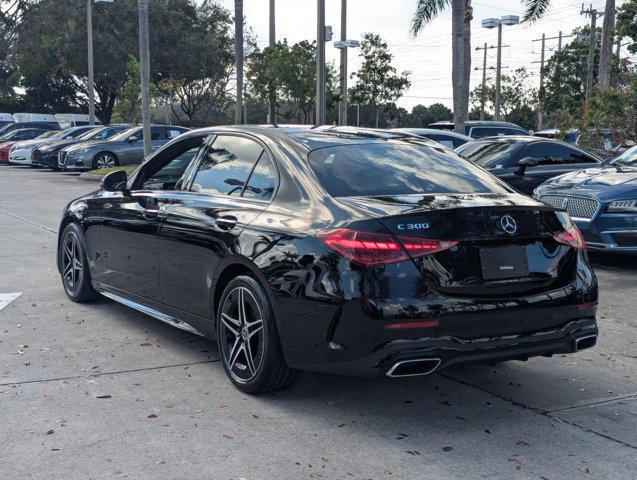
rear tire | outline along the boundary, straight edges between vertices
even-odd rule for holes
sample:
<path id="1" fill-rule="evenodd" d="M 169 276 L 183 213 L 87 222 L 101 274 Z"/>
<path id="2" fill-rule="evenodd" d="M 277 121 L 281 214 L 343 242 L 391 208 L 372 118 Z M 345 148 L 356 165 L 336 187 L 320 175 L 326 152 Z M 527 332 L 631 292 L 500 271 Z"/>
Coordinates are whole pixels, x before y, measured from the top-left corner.
<path id="1" fill-rule="evenodd" d="M 119 165 L 118 159 L 112 154 L 107 152 L 99 152 L 94 158 L 92 167 L 94 170 L 97 169 L 111 168 L 115 167 Z"/>
<path id="2" fill-rule="evenodd" d="M 284 360 L 272 307 L 264 288 L 252 277 L 241 275 L 229 282 L 221 296 L 217 312 L 216 331 L 220 355 L 224 370 L 234 385 L 243 392 L 257 394 L 281 390 L 292 386 L 300 376 L 300 372 L 287 366 Z"/>
<path id="3" fill-rule="evenodd" d="M 83 233 L 80 227 L 74 223 L 70 223 L 64 229 L 59 243 L 58 252 L 58 259 L 60 267 L 62 281 L 65 292 L 70 299 L 74 302 L 82 303 L 94 300 L 100 295 L 93 289 L 86 252 Z"/>

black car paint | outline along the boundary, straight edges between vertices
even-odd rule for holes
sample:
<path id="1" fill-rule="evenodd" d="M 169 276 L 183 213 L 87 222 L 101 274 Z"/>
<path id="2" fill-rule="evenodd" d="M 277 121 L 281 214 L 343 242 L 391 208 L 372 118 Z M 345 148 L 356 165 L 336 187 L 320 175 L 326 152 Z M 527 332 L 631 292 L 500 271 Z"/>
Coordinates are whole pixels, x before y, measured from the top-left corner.
<path id="1" fill-rule="evenodd" d="M 179 138 L 225 134 L 246 136 L 262 144 L 276 166 L 279 178 L 273 202 L 192 192 L 152 191 L 97 192 L 72 201 L 64 212 L 61 231 L 69 221 L 81 224 L 85 237 L 94 287 L 188 323 L 209 338 L 215 338 L 214 319 L 220 292 L 233 275 L 247 272 L 265 286 L 274 310 L 285 359 L 290 366 L 301 369 L 361 375 L 383 374 L 396 359 L 431 357 L 441 358 L 443 367 L 459 362 L 493 360 L 573 352 L 575 337 L 598 333 L 595 321 L 597 282 L 584 252 L 554 242 L 550 234 L 571 225 L 567 216 L 542 203 L 517 194 L 410 195 L 404 196 L 332 198 L 319 186 L 306 158 L 311 149 L 351 142 L 379 141 L 334 134 L 291 134 L 281 129 L 225 127 L 191 132 Z M 397 223 L 406 220 L 431 223 L 430 235 L 461 242 L 451 250 L 418 259 L 367 267 L 348 260 L 325 246 L 314 235 L 322 228 L 344 226 L 368 231 L 396 233 Z M 466 262 L 467 254 L 480 247 L 512 244 L 521 245 L 529 257 L 531 277 L 514 281 L 484 282 L 475 261 Z M 431 319 L 440 322 L 435 329 L 387 329 L 396 322 L 412 322 Z M 519 218 L 520 232 L 513 237 L 497 228 L 504 213 Z M 236 227 L 228 230 L 220 218 L 236 217 Z M 127 188 L 134 187 L 139 170 L 129 178 Z M 177 142 L 173 141 L 154 155 L 149 162 Z"/>
<path id="2" fill-rule="evenodd" d="M 534 189 L 548 179 L 573 171 L 601 165 L 601 160 L 567 143 L 538 137 L 496 137 L 484 139 L 474 142 L 474 146 L 482 142 L 508 142 L 515 143 L 514 148 L 505 155 L 497 168 L 487 168 L 489 172 L 496 176 L 518 191 L 527 195 L 532 195 Z M 591 161 L 576 163 L 556 163 L 548 165 L 534 165 L 521 169 L 518 162 L 528 156 L 530 149 L 539 146 L 554 146 L 567 149 L 589 159 Z M 460 155 L 463 147 L 459 147 Z"/>

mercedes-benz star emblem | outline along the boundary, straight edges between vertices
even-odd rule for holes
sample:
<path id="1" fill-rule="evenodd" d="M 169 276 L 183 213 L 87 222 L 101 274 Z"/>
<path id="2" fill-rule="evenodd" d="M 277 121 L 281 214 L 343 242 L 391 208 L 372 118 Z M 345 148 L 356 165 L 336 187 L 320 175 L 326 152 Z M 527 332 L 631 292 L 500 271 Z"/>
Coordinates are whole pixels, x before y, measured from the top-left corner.
<path id="1" fill-rule="evenodd" d="M 506 215 L 502 217 L 500 222 L 502 229 L 506 232 L 510 234 L 514 234 L 517 230 L 517 226 L 516 222 L 513 217 L 512 218 L 510 215 Z"/>

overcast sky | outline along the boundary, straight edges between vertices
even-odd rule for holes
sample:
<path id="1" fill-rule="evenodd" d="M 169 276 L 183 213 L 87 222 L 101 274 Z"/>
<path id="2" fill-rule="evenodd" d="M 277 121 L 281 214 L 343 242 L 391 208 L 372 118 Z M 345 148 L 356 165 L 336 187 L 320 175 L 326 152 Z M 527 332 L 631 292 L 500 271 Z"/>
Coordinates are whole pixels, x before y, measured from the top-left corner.
<path id="1" fill-rule="evenodd" d="M 411 38 L 408 31 L 416 0 L 348 0 L 348 39 L 360 39 L 365 32 L 379 33 L 389 45 L 396 69 L 410 71 L 411 87 L 399 101 L 399 105 L 409 109 L 419 103 L 427 105 L 438 102 L 451 106 L 451 24 L 450 13 L 446 12 L 426 27 L 416 39 Z M 552 0 L 552 7 L 545 18 L 533 24 L 517 25 L 503 28 L 503 44 L 502 65 L 510 70 L 523 66 L 528 69 L 534 86 L 539 80 L 538 71 L 540 54 L 540 42 L 531 42 L 544 33 L 549 37 L 557 36 L 560 30 L 567 36 L 574 28 L 588 23 L 590 19 L 580 14 L 581 3 L 570 0 Z M 277 40 L 287 39 L 291 44 L 304 39 L 314 40 L 316 36 L 316 0 L 276 0 L 277 23 L 276 28 Z M 493 0 L 481 0 L 481 2 L 473 1 L 474 17 L 472 24 L 472 47 L 497 44 L 497 29 L 483 29 L 480 22 L 484 18 L 523 14 L 523 5 L 517 1 Z M 244 0 L 244 13 L 247 25 L 253 29 L 260 47 L 268 46 L 268 0 Z M 332 25 L 335 39 L 340 39 L 340 0 L 326 0 L 326 25 Z M 338 51 L 331 42 L 326 45 L 327 58 L 337 64 Z M 350 50 L 349 72 L 356 70 L 360 63 L 356 50 Z M 473 51 L 472 68 L 482 66 L 482 51 Z M 557 48 L 557 40 L 547 40 L 546 59 Z M 495 66 L 496 50 L 492 49 L 488 51 L 487 66 Z M 471 89 L 481 81 L 481 71 L 473 70 Z M 222 4 L 233 11 L 234 0 L 220 0 Z M 604 1 L 594 1 L 591 5 L 601 11 L 604 7 Z M 629 56 L 625 46 L 622 56 Z M 565 44 L 572 39 L 564 39 Z"/>

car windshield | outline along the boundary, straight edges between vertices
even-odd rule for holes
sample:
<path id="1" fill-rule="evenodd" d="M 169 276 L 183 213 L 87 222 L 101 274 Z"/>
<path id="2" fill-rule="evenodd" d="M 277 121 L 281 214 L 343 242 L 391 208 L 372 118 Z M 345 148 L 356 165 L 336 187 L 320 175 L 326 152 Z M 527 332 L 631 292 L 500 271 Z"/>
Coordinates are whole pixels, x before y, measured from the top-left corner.
<path id="1" fill-rule="evenodd" d="M 116 135 L 112 136 L 109 140 L 116 141 L 120 141 L 125 140 L 131 136 L 132 135 L 142 131 L 139 127 L 133 127 L 128 129 L 127 129 Z"/>
<path id="2" fill-rule="evenodd" d="M 97 128 L 91 129 L 84 133 L 76 137 L 77 140 L 89 140 L 96 137 L 97 136 L 102 132 L 108 128 L 109 127 L 99 127 Z"/>
<path id="3" fill-rule="evenodd" d="M 624 165 L 637 166 L 637 146 L 635 146 L 625 151 L 617 157 L 610 162 L 610 164 L 615 165 Z"/>
<path id="4" fill-rule="evenodd" d="M 456 149 L 457 153 L 464 158 L 485 168 L 492 168 L 499 164 L 501 164 L 507 159 L 508 155 L 512 153 L 516 146 L 516 142 L 492 141 L 480 141 L 478 142 L 469 142 Z"/>
<path id="5" fill-rule="evenodd" d="M 312 151 L 309 155 L 309 163 L 326 191 L 334 197 L 450 193 L 505 193 L 509 192 L 498 181 L 487 172 L 468 163 L 447 150 L 399 141 L 388 141 L 380 143 L 353 144 L 322 148 Z"/>
<path id="6" fill-rule="evenodd" d="M 47 131 L 36 137 L 38 139 L 55 138 L 60 136 L 61 132 L 59 131 Z"/>

